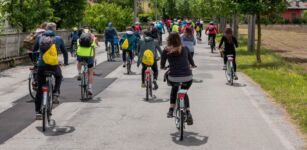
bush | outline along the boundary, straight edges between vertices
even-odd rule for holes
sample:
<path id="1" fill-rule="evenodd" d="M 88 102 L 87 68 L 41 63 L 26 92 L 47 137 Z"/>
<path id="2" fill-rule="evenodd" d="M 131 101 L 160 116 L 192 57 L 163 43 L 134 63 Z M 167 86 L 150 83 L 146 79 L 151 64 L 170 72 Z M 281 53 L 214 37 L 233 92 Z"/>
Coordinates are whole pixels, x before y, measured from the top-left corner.
<path id="1" fill-rule="evenodd" d="M 86 9 L 84 18 L 83 19 L 83 24 L 87 25 L 94 28 L 100 33 L 102 33 L 107 25 L 108 22 L 112 22 L 113 26 L 117 28 L 119 31 L 123 31 L 127 28 L 126 27 L 131 25 L 133 20 L 132 8 L 122 8 L 122 7 L 115 4 L 103 2 L 98 4 L 88 5 L 87 9 Z"/>
<path id="2" fill-rule="evenodd" d="M 295 24 L 303 24 L 303 20 L 304 19 L 296 18 L 292 20 L 292 23 Z"/>

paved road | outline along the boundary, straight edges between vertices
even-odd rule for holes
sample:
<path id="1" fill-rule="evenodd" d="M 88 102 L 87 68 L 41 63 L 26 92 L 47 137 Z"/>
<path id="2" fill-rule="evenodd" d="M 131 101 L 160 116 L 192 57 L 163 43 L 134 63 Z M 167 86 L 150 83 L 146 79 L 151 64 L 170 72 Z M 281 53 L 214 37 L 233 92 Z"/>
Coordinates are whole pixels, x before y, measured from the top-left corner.
<path id="1" fill-rule="evenodd" d="M 185 140 L 181 142 L 177 139 L 178 135 L 173 119 L 166 119 L 166 113 L 168 109 L 170 88 L 162 80 L 163 71 L 160 71 L 159 90 L 154 93 L 157 98 L 148 102 L 144 101 L 145 90 L 140 87 L 140 69 L 135 66 L 131 69 L 137 73 L 133 75 L 125 75 L 125 69 L 119 67 L 112 72 L 96 80 L 110 80 L 114 81 L 100 84 L 107 85 L 90 103 L 82 103 L 76 100 L 63 102 L 54 111 L 53 118 L 56 124 L 45 133 L 41 133 L 41 121 L 33 121 L 11 137 L 7 139 L 0 146 L 0 150 L 12 149 L 55 150 L 69 149 L 80 150 L 116 150 L 120 149 L 129 150 L 185 149 L 236 150 L 287 150 L 302 149 L 305 143 L 292 125 L 287 121 L 284 111 L 272 103 L 259 88 L 252 83 L 248 78 L 241 74 L 239 76 L 239 81 L 233 86 L 226 85 L 224 73 L 221 69 L 222 60 L 215 54 L 210 54 L 207 44 L 197 44 L 195 60 L 198 66 L 194 71 L 194 78 L 203 82 L 193 84 L 189 92 L 194 120 L 194 125 L 186 127 Z M 102 64 L 100 70 L 109 70 L 107 64 Z M 66 91 L 74 98 L 73 90 Z M 79 90 L 74 92 L 77 100 L 79 94 Z M 0 114 L 0 120 L 7 117 Z M 72 75 L 72 69 L 66 69 Z M 17 106 L 12 104 L 11 109 Z M 103 52 L 101 58 L 105 58 Z M 10 108 L 8 106 L 2 108 Z"/>

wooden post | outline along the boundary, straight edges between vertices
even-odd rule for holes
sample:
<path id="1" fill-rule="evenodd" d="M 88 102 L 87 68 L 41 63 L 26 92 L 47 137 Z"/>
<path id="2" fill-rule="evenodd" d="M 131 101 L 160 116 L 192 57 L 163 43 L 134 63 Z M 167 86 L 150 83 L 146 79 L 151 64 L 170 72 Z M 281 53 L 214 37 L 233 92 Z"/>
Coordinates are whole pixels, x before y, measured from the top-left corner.
<path id="1" fill-rule="evenodd" d="M 234 14 L 233 16 L 232 23 L 233 34 L 238 40 L 239 36 L 238 38 L 239 34 L 239 30 L 238 32 L 239 28 L 239 19 L 238 14 Z"/>
<path id="2" fill-rule="evenodd" d="M 248 16 L 248 51 L 253 52 L 255 49 L 255 27 L 256 19 L 255 15 L 252 15 Z"/>

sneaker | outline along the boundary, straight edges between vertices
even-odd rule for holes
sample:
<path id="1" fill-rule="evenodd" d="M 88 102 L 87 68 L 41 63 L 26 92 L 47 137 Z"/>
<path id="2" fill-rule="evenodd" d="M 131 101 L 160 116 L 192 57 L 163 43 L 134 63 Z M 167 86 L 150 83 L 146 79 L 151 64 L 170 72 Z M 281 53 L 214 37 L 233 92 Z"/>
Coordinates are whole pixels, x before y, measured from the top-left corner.
<path id="1" fill-rule="evenodd" d="M 167 118 L 172 118 L 173 116 L 174 108 L 169 108 L 169 110 L 167 114 Z"/>
<path id="2" fill-rule="evenodd" d="M 142 88 L 145 88 L 146 86 L 143 82 L 141 85 Z"/>
<path id="3" fill-rule="evenodd" d="M 88 94 L 91 98 L 93 95 L 93 90 L 92 89 L 88 89 Z"/>
<path id="4" fill-rule="evenodd" d="M 38 120 L 42 120 L 42 113 L 40 112 L 36 112 L 36 116 L 35 119 Z"/>
<path id="5" fill-rule="evenodd" d="M 158 89 L 158 85 L 156 80 L 153 81 L 153 86 L 154 84 L 153 90 L 157 90 Z"/>
<path id="6" fill-rule="evenodd" d="M 226 70 L 227 69 L 225 64 L 223 67 L 223 70 Z"/>
<path id="7" fill-rule="evenodd" d="M 77 79 L 79 81 L 81 81 L 81 74 L 78 74 Z"/>
<path id="8" fill-rule="evenodd" d="M 234 75 L 234 79 L 237 80 L 238 80 L 238 77 L 235 73 Z"/>
<path id="9" fill-rule="evenodd" d="M 187 125 L 193 125 L 193 119 L 190 111 L 188 111 L 186 112 L 187 116 Z"/>
<path id="10" fill-rule="evenodd" d="M 57 92 L 53 94 L 53 104 L 59 104 L 59 99 L 58 101 L 59 95 L 59 93 Z"/>

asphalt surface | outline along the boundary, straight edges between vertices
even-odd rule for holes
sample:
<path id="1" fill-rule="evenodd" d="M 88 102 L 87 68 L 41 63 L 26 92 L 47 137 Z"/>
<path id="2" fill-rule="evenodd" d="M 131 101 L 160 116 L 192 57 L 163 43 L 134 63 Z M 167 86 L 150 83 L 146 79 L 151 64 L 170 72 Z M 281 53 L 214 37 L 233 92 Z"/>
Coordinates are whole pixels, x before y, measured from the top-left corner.
<path id="1" fill-rule="evenodd" d="M 22 120 L 26 126 L 0 145 L 0 150 L 12 149 L 47 150 L 114 150 L 122 149 L 127 150 L 163 150 L 178 149 L 189 150 L 193 149 L 202 150 L 206 149 L 211 150 L 298 150 L 304 149 L 304 141 L 292 124 L 288 121 L 284 110 L 272 103 L 262 90 L 243 74 L 239 74 L 239 79 L 234 86 L 227 85 L 225 75 L 222 66 L 222 60 L 217 53 L 211 54 L 206 43 L 200 43 L 196 47 L 195 61 L 198 67 L 193 71 L 194 77 L 198 82 L 193 84 L 189 92 L 192 113 L 194 120 L 194 125 L 185 127 L 184 141 L 178 141 L 178 133 L 173 119 L 165 118 L 168 110 L 170 89 L 162 80 L 164 71 L 160 71 L 159 82 L 159 89 L 154 92 L 155 98 L 145 102 L 145 89 L 141 88 L 140 68 L 132 66 L 133 75 L 125 75 L 126 69 L 121 67 L 116 68 L 110 67 L 113 72 L 106 74 L 102 71 L 98 73 L 103 77 L 96 77 L 95 82 L 102 84 L 103 90 L 96 95 L 93 101 L 85 103 L 79 101 L 79 90 L 75 91 L 72 87 L 62 92 L 66 98 L 64 92 L 67 92 L 67 100 L 71 98 L 54 109 L 53 114 L 54 123 L 45 133 L 41 133 L 41 121 L 28 121 L 29 119 Z M 8 114 L 23 115 L 22 111 L 10 111 Z M 7 120 L 5 124 L 18 124 L 18 121 L 11 122 Z M 8 131 L 0 127 L 0 135 Z M 0 121 L 2 122 L 3 113 L 0 113 Z M 14 104 L 11 109 L 18 106 Z M 75 82 L 68 79 L 69 83 Z"/>

